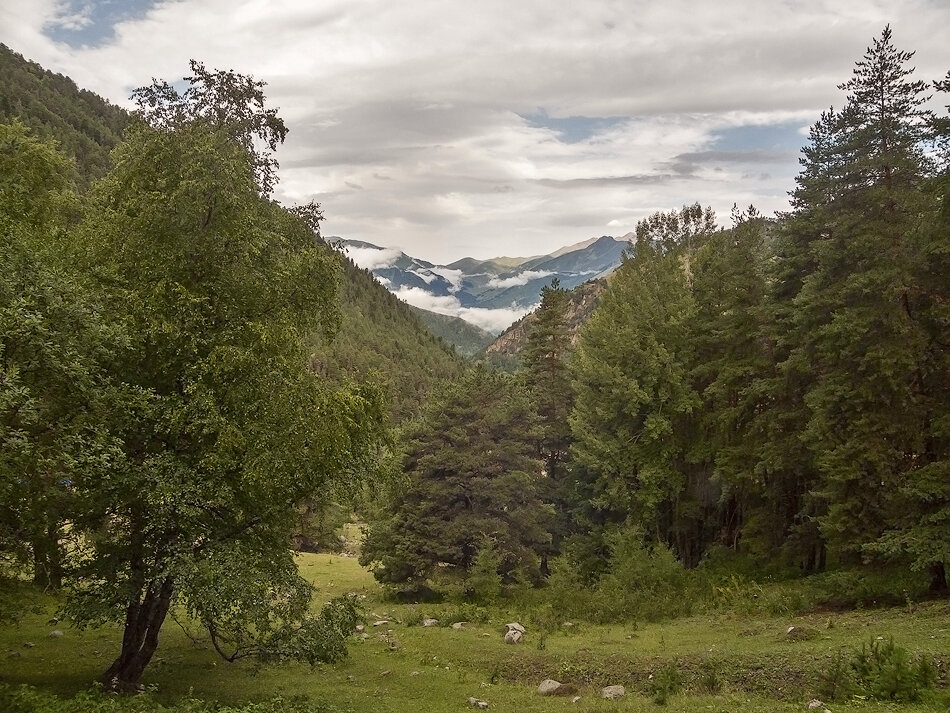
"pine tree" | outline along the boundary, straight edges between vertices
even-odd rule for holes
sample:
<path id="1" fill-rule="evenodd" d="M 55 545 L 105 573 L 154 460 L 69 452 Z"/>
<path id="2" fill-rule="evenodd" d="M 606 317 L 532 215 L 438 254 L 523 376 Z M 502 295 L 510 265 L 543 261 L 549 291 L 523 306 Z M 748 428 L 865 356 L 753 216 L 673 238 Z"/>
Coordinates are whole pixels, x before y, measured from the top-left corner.
<path id="1" fill-rule="evenodd" d="M 794 302 L 797 331 L 804 341 L 790 353 L 786 364 L 801 368 L 809 362 L 816 377 L 804 396 L 809 419 L 803 435 L 812 450 L 821 475 L 820 496 L 825 511 L 819 517 L 823 533 L 844 558 L 858 557 L 863 546 L 875 540 L 887 519 L 886 496 L 915 465 L 921 446 L 919 371 L 924 339 L 908 305 L 914 287 L 912 246 L 922 206 L 919 188 L 929 168 L 922 146 L 927 119 L 925 85 L 909 78 L 913 70 L 904 66 L 914 55 L 894 49 L 889 26 L 867 51 L 842 89 L 849 92 L 845 109 L 835 117 L 826 116 L 815 134 L 823 137 L 799 178 L 795 220 L 802 227 L 810 266 Z"/>
<path id="2" fill-rule="evenodd" d="M 536 449 L 537 438 L 536 417 L 528 395 L 515 378 L 479 367 L 435 394 L 426 405 L 421 422 L 408 434 L 403 469 L 408 481 L 383 518 L 371 526 L 361 551 L 360 563 L 371 566 L 378 581 L 420 589 L 432 581 L 438 585 L 448 579 L 463 580 L 475 563 L 479 552 L 489 543 L 499 562 L 498 574 L 506 578 L 539 579 L 539 555 L 548 549 L 551 511 L 537 496 L 542 467 Z"/>

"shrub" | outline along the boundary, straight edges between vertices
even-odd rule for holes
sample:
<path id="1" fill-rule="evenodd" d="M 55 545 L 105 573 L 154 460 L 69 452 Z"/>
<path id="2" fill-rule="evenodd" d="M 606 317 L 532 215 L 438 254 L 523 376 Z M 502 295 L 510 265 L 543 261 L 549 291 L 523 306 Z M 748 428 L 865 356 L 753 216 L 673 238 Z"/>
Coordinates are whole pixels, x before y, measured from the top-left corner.
<path id="1" fill-rule="evenodd" d="M 470 599 L 481 604 L 490 605 L 496 604 L 502 594 L 502 578 L 499 572 L 501 560 L 493 543 L 486 539 L 479 548 L 466 578 L 466 591 Z"/>
<path id="2" fill-rule="evenodd" d="M 665 664 L 654 674 L 649 683 L 649 691 L 654 702 L 659 705 L 665 705 L 670 696 L 678 692 L 682 685 L 682 677 L 677 668 L 675 661 L 670 661 Z"/>
<path id="3" fill-rule="evenodd" d="M 654 620 L 690 614 L 693 604 L 688 574 L 675 557 L 671 549 L 662 543 L 645 544 L 642 530 L 637 527 L 622 529 L 610 538 L 610 569 L 599 579 L 593 603 L 593 609 L 598 617 L 607 621 L 634 621 L 638 619 Z"/>

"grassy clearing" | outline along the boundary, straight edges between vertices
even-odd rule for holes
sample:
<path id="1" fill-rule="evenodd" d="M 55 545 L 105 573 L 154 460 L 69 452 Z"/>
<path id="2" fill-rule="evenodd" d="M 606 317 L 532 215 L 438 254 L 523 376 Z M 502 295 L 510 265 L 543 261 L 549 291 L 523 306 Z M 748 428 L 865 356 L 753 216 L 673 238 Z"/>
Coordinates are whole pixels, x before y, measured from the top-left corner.
<path id="1" fill-rule="evenodd" d="M 354 635 L 349 658 L 338 665 L 260 667 L 246 660 L 231 665 L 220 660 L 200 632 L 184 622 L 167 621 L 157 657 L 144 678 L 155 699 L 167 703 L 189 696 L 232 704 L 281 697 L 303 696 L 343 710 L 424 713 L 466 709 L 469 696 L 488 702 L 491 710 L 534 711 L 725 711 L 764 712 L 801 711 L 818 690 L 820 679 L 840 652 L 849 652 L 878 637 L 891 638 L 915 655 L 925 654 L 934 658 L 939 677 L 936 690 L 919 703 L 901 704 L 857 700 L 827 705 L 833 711 L 950 711 L 950 603 L 942 601 L 897 608 L 783 617 L 749 617 L 731 614 L 701 616 L 635 626 L 561 625 L 543 638 L 526 611 L 457 607 L 450 604 L 404 605 L 384 601 L 380 588 L 352 557 L 303 554 L 300 570 L 318 586 L 315 607 L 336 594 L 351 592 L 360 596 L 367 613 L 366 636 Z M 49 597 L 33 594 L 33 609 L 18 625 L 0 628 L 0 683 L 24 683 L 65 696 L 84 689 L 104 670 L 116 653 L 121 632 L 117 626 L 82 632 L 50 621 L 57 602 Z M 674 665 L 683 685 L 663 707 L 653 702 L 651 687 L 662 669 Z M 571 697 L 542 697 L 534 690 L 544 677 L 575 685 L 581 700 L 572 705 Z M 502 641 L 503 624 L 518 619 L 529 629 L 525 643 L 513 646 Z M 618 702 L 598 699 L 600 686 L 622 683 L 629 693 Z M 425 628 L 418 624 L 423 616 L 437 616 L 444 626 Z M 447 626 L 466 614 L 474 620 L 458 631 Z M 53 629 L 62 630 L 63 637 L 50 638 Z M 382 618 L 390 623 L 373 627 Z"/>

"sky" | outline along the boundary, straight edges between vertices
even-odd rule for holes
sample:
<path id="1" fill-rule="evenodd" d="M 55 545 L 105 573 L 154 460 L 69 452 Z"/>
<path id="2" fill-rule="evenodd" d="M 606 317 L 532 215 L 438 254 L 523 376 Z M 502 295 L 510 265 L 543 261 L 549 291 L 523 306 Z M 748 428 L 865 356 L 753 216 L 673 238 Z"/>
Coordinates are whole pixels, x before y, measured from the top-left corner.
<path id="1" fill-rule="evenodd" d="M 131 90 L 158 78 L 173 82 L 188 73 L 188 59 L 250 75 L 267 83 L 265 92 L 291 130 L 278 154 L 281 182 L 274 196 L 287 205 L 316 199 L 325 210 L 324 235 L 365 241 L 441 264 L 460 258 L 539 255 L 599 235 L 624 236 L 645 216 L 696 202 L 713 207 L 726 225 L 732 205 L 754 205 L 766 215 L 786 209 L 807 130 L 822 110 L 844 101 L 838 88 L 888 22 L 898 48 L 913 51 L 919 79 L 939 79 L 950 69 L 950 0 L 587 0 L 575 3 L 527 0 L 0 0 L 0 41 L 27 57 L 126 107 Z"/>

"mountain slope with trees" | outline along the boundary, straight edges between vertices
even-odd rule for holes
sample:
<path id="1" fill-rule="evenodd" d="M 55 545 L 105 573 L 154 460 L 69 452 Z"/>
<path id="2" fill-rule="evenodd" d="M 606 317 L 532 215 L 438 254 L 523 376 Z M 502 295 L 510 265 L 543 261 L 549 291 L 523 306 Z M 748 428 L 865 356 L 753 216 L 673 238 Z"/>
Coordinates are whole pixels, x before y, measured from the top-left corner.
<path id="1" fill-rule="evenodd" d="M 38 136 L 56 140 L 64 153 L 75 158 L 81 183 L 86 184 L 93 179 L 103 177 L 110 165 L 109 153 L 121 141 L 123 132 L 129 123 L 129 115 L 125 110 L 112 104 L 90 91 L 78 88 L 72 80 L 65 76 L 47 71 L 37 64 L 26 60 L 4 44 L 0 44 L 0 123 L 11 123 L 15 118 L 29 126 Z"/>

